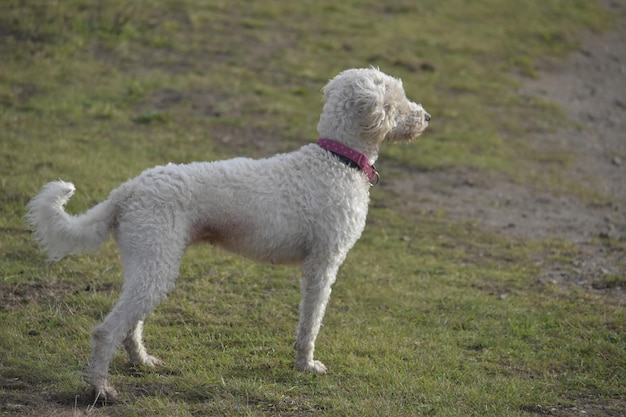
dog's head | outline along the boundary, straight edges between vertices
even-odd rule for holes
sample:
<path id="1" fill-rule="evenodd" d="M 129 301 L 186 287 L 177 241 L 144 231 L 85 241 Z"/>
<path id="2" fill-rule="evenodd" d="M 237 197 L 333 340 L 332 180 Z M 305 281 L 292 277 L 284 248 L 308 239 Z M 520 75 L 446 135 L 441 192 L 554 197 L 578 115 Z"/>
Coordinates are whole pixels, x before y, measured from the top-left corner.
<path id="1" fill-rule="evenodd" d="M 347 142 L 362 141 L 379 144 L 384 141 L 395 142 L 407 142 L 416 139 L 427 127 L 430 116 L 421 105 L 407 100 L 401 80 L 389 76 L 374 68 L 368 69 L 351 69 L 341 72 L 323 88 L 324 106 L 318 125 L 318 131 L 321 136 Z"/>

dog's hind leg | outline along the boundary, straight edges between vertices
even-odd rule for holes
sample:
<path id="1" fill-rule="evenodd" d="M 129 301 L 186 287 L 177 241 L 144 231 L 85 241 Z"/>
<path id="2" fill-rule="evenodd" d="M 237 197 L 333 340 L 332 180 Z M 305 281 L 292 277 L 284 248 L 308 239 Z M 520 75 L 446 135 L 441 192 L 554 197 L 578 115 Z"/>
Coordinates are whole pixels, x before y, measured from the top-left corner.
<path id="1" fill-rule="evenodd" d="M 108 372 L 110 362 L 121 342 L 128 333 L 144 314 L 142 310 L 127 293 L 123 293 L 120 299 L 116 305 L 101 324 L 95 327 L 91 333 L 92 349 L 92 354 L 89 372 L 90 381 L 96 401 L 105 403 L 114 401 L 117 395 L 116 390 L 108 384 Z"/>
<path id="2" fill-rule="evenodd" d="M 155 366 L 159 366 L 163 364 L 161 360 L 153 356 L 148 354 L 142 340 L 143 326 L 143 320 L 139 320 L 132 330 L 128 334 L 124 340 L 123 345 L 128 355 L 130 362 L 135 365 Z"/>
<path id="3" fill-rule="evenodd" d="M 303 265 L 303 278 L 301 284 L 302 299 L 300 305 L 300 315 L 295 346 L 296 354 L 296 369 L 322 374 L 326 372 L 327 368 L 323 363 L 314 359 L 315 341 L 320 330 L 321 324 L 331 293 L 331 287 L 335 280 L 339 265 L 325 264 L 320 265 L 319 258 L 306 260 Z"/>
<path id="4" fill-rule="evenodd" d="M 123 343 L 133 361 L 149 365 L 156 365 L 159 360 L 147 354 L 141 340 L 141 334 L 142 322 L 166 296 L 168 291 L 172 288 L 177 275 L 182 249 L 179 257 L 171 253 L 171 248 L 166 249 L 151 247 L 149 253 L 134 254 L 124 250 L 124 245 L 120 243 L 122 250 L 122 261 L 124 268 L 124 284 L 122 294 L 118 302 L 102 323 L 94 328 L 92 332 L 92 357 L 89 372 L 90 380 L 97 402 L 110 402 L 114 400 L 117 394 L 114 388 L 108 384 L 108 371 L 110 362 L 119 345 Z"/>

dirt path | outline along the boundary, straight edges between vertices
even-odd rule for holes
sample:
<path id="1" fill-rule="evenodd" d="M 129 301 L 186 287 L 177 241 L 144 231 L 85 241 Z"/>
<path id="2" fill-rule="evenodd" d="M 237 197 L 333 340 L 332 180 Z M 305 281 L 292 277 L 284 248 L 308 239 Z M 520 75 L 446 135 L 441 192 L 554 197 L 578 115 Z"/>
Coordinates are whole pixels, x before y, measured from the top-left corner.
<path id="1" fill-rule="evenodd" d="M 611 32 L 603 34 L 585 33 L 579 49 L 557 65 L 544 64 L 538 79 L 524 79 L 519 94 L 537 96 L 560 105 L 572 122 L 572 126 L 550 134 L 532 134 L 526 139 L 536 147 L 566 152 L 575 155 L 575 163 L 564 167 L 566 177 L 578 181 L 608 197 L 607 203 L 590 203 L 565 193 L 539 193 L 528 187 L 513 184 L 494 174 L 468 170 L 418 173 L 409 179 L 398 179 L 390 187 L 415 191 L 412 209 L 422 211 L 442 211 L 453 220 L 474 220 L 490 229 L 514 238 L 538 240 L 553 237 L 571 242 L 579 251 L 573 263 L 548 262 L 550 253 L 541 255 L 542 270 L 538 278 L 541 282 L 580 286 L 615 297 L 619 303 L 626 306 L 626 288 L 604 284 L 609 280 L 623 282 L 626 275 L 626 254 L 623 248 L 626 241 L 626 19 L 622 19 Z M 612 12 L 623 14 L 626 10 L 626 0 L 614 0 L 606 3 Z M 543 162 L 537 161 L 536 169 L 541 172 Z"/>

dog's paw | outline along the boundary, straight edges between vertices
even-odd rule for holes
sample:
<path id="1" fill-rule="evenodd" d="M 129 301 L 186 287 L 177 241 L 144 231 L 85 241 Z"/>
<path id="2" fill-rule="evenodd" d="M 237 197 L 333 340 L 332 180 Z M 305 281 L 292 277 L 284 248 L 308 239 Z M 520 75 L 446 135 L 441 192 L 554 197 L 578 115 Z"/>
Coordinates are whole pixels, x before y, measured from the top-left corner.
<path id="1" fill-rule="evenodd" d="M 322 362 L 315 360 L 303 364 L 299 363 L 297 365 L 298 370 L 303 371 L 305 371 L 317 374 L 324 374 L 327 372 L 327 368 Z"/>
<path id="2" fill-rule="evenodd" d="M 106 385 L 100 388 L 94 388 L 92 393 L 94 405 L 98 404 L 99 405 L 105 405 L 114 403 L 118 395 L 117 391 L 112 386 Z"/>
<path id="3" fill-rule="evenodd" d="M 157 367 L 164 365 L 163 361 L 151 355 L 146 355 L 140 356 L 131 356 L 130 363 L 134 366 L 144 366 L 152 368 Z"/>
<path id="4" fill-rule="evenodd" d="M 312 366 L 311 372 L 313 372 L 317 374 L 324 374 L 327 372 L 327 368 L 322 362 L 315 360 L 313 363 L 313 368 Z"/>
<path id="5" fill-rule="evenodd" d="M 142 365 L 150 367 L 158 367 L 163 365 L 164 363 L 163 361 L 151 355 L 147 355 L 144 359 L 143 358 Z"/>

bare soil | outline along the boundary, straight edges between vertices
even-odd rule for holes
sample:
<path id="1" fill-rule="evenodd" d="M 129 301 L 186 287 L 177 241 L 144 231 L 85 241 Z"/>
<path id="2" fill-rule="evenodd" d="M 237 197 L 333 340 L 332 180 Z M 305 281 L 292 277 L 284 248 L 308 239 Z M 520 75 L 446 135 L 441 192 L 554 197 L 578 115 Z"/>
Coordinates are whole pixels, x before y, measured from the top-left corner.
<path id="1" fill-rule="evenodd" d="M 580 48 L 563 60 L 541 62 L 537 79 L 521 78 L 518 94 L 534 96 L 558 104 L 573 123 L 553 133 L 529 133 L 527 137 L 510 139 L 528 141 L 535 149 L 572 154 L 575 162 L 563 165 L 563 176 L 595 192 L 604 198 L 584 199 L 566 191 L 539 192 L 536 187 L 514 184 L 504 176 L 475 170 L 461 169 L 414 173 L 408 178 L 385 178 L 389 189 L 413 196 L 402 204 L 414 212 L 441 212 L 453 221 L 473 221 L 493 231 L 511 238 L 536 240 L 557 239 L 571 243 L 576 253 L 574 261 L 554 261 L 555 255 L 548 250 L 537 257 L 541 270 L 537 279 L 540 283 L 579 287 L 606 295 L 613 301 L 626 305 L 626 196 L 626 19 L 622 18 L 609 33 L 584 33 Z M 626 0 L 613 0 L 605 3 L 611 11 L 622 16 L 626 11 Z M 539 172 L 550 170 L 542 165 L 552 163 L 538 158 L 533 168 Z"/>

